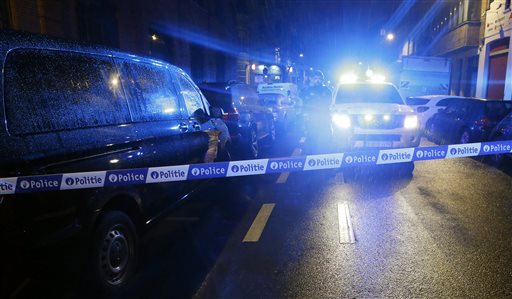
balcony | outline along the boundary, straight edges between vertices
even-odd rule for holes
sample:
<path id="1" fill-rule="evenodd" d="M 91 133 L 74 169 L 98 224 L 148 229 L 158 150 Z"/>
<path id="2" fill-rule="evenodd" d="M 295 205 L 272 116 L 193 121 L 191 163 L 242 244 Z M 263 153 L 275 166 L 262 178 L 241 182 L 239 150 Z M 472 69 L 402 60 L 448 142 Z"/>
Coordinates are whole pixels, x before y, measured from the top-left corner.
<path id="1" fill-rule="evenodd" d="M 436 41 L 432 48 L 432 54 L 436 56 L 441 56 L 457 51 L 465 50 L 470 48 L 474 48 L 478 47 L 479 43 L 479 39 L 480 21 L 468 21 L 463 23 L 447 33 Z"/>

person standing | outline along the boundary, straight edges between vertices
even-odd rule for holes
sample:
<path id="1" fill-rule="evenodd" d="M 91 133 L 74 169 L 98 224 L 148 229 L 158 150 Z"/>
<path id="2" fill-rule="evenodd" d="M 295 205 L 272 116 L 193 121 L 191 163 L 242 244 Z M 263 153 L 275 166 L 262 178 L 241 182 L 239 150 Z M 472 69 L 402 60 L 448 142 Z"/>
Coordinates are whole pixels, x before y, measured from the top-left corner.
<path id="1" fill-rule="evenodd" d="M 331 136 L 330 107 L 332 103 L 332 92 L 324 83 L 325 78 L 323 73 L 319 70 L 315 70 L 310 73 L 309 78 L 309 86 L 302 92 L 303 106 L 303 110 L 307 115 L 307 119 L 305 125 L 306 141 L 311 146 L 311 150 L 315 152 L 324 152 L 328 151 L 328 145 Z"/>

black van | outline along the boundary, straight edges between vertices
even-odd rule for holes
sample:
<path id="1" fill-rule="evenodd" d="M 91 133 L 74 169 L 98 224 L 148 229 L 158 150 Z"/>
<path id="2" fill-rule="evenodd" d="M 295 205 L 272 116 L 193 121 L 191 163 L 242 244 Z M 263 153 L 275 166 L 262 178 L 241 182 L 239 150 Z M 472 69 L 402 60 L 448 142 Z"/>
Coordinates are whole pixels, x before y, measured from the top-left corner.
<path id="1" fill-rule="evenodd" d="M 213 131 L 218 132 L 218 125 L 210 115 L 209 105 L 195 84 L 181 69 L 163 62 L 102 48 L 92 47 L 25 34 L 0 32 L 0 60 L 2 71 L 0 90 L 0 185 L 10 177 L 71 173 L 203 163 Z M 31 265 L 24 264 L 25 259 L 37 256 L 49 248 L 64 250 L 70 239 L 76 240 L 80 250 L 63 253 L 62 257 L 73 259 L 83 255 L 89 274 L 87 282 L 108 290 L 120 288 L 134 271 L 139 238 L 150 224 L 197 189 L 199 183 L 174 182 L 20 194 L 7 194 L 0 192 L 0 259 L 1 285 L 12 287 L 19 272 L 30 271 Z M 228 132 L 220 144 L 220 152 L 225 149 L 230 142 Z M 215 117 L 221 117 L 219 109 Z"/>

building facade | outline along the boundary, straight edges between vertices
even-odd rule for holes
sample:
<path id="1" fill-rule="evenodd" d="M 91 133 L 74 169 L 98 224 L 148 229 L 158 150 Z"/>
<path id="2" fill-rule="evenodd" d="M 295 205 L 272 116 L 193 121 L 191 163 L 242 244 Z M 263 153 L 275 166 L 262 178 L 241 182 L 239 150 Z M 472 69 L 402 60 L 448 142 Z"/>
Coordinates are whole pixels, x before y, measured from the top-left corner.
<path id="1" fill-rule="evenodd" d="M 403 54 L 410 55 L 442 57 L 450 59 L 451 63 L 449 94 L 453 95 L 468 96 L 475 96 L 477 89 L 477 76 L 480 35 L 482 4 L 485 8 L 485 1 L 477 0 L 439 0 L 433 2 L 433 5 L 423 13 L 423 20 L 419 23 L 421 26 L 407 42 L 404 47 Z"/>
<path id="2" fill-rule="evenodd" d="M 148 0 L 144 1 L 128 0 L 0 0 L 0 29 L 9 29 L 43 34 L 56 37 L 112 47 L 136 54 L 154 57 L 165 60 L 182 68 L 191 75 L 196 82 L 211 81 L 245 80 L 247 66 L 254 61 L 261 61 L 274 56 L 275 40 L 267 38 L 272 35 L 266 26 L 272 23 L 272 16 L 265 15 L 280 1 L 232 0 L 220 1 L 208 0 L 173 1 L 159 0 Z"/>
<path id="3" fill-rule="evenodd" d="M 512 14 L 510 4 L 510 0 L 496 0 L 490 2 L 485 13 L 486 19 L 483 29 L 483 39 L 481 40 L 477 86 L 477 96 L 492 99 L 512 100 L 512 55 L 510 55 L 510 44 L 512 29 Z"/>

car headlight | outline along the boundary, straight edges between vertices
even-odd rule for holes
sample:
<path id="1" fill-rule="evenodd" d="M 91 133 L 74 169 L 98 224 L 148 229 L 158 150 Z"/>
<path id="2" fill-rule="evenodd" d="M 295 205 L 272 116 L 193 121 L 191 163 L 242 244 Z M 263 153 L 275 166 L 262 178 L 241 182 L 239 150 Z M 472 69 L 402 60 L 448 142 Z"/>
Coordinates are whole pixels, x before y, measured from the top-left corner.
<path id="1" fill-rule="evenodd" d="M 351 124 L 351 120 L 349 116 L 345 114 L 333 114 L 332 117 L 332 121 L 337 127 L 341 128 L 346 129 L 350 128 Z"/>
<path id="2" fill-rule="evenodd" d="M 418 119 L 416 115 L 407 115 L 404 120 L 404 128 L 409 129 L 414 129 L 418 127 Z"/>

